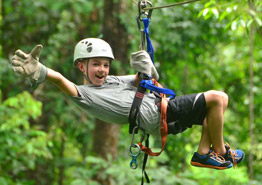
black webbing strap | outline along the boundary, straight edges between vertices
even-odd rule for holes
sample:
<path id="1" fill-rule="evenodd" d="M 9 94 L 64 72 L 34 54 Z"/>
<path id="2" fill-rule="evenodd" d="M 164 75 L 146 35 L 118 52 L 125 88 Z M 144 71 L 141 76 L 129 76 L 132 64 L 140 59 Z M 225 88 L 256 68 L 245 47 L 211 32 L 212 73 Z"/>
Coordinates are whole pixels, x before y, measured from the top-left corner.
<path id="1" fill-rule="evenodd" d="M 145 178 L 147 183 L 150 183 L 150 180 L 145 170 L 148 157 L 148 154 L 145 153 L 144 156 L 142 168 L 142 174 L 141 185 L 145 184 L 144 183 L 144 176 Z M 145 142 L 145 146 L 148 147 L 149 147 L 149 136 L 151 135 L 147 134 L 146 133 L 147 137 Z"/>
<path id="2" fill-rule="evenodd" d="M 136 121 L 138 113 L 139 113 L 139 109 L 143 99 L 144 95 L 144 94 L 146 90 L 145 88 L 139 86 L 136 92 L 131 108 L 129 115 L 129 134 L 132 134 L 133 132 L 134 127 L 138 126 L 134 133 L 136 134 L 138 133 L 139 125 L 137 125 Z"/>
<path id="3" fill-rule="evenodd" d="M 139 123 L 136 123 L 137 116 L 139 115 L 140 107 L 141 104 L 145 93 L 147 89 L 143 87 L 139 86 L 137 89 L 132 105 L 130 110 L 129 117 L 129 133 L 134 135 L 138 133 L 139 125 Z M 151 183 L 150 182 L 149 178 L 145 170 L 148 157 L 148 154 L 145 153 L 144 156 L 142 170 L 142 176 L 141 185 L 145 184 L 144 183 L 144 176 L 145 178 L 147 183 Z M 147 135 L 147 138 L 145 142 L 145 146 L 148 147 L 149 147 L 149 134 L 145 134 Z M 144 79 L 150 79 L 148 76 L 144 75 L 143 78 Z M 135 127 L 135 131 L 134 129 Z"/>

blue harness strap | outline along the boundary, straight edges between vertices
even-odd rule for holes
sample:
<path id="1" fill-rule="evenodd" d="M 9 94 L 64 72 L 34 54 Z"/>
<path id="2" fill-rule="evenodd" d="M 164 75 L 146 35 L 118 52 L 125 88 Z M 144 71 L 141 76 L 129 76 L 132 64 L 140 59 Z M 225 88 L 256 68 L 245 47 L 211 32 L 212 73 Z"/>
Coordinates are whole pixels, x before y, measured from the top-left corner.
<path id="1" fill-rule="evenodd" d="M 165 94 L 170 95 L 170 98 L 174 98 L 176 95 L 173 90 L 169 89 L 163 88 L 158 87 L 153 84 L 152 80 L 143 80 L 140 82 L 140 86 L 150 90 L 150 91 L 154 91 L 156 92 Z"/>
<path id="2" fill-rule="evenodd" d="M 151 41 L 149 37 L 149 28 L 150 20 L 147 18 L 143 18 L 142 21 L 143 19 L 144 27 L 144 32 L 146 36 L 147 46 L 147 51 L 149 54 L 153 63 L 154 63 L 154 51 Z"/>
<path id="3" fill-rule="evenodd" d="M 140 82 L 140 86 L 155 92 L 161 93 L 165 94 L 170 95 L 170 98 L 174 98 L 176 95 L 173 90 L 162 88 L 154 86 L 152 80 L 143 80 Z M 150 20 L 147 18 L 143 18 L 144 28 L 144 32 L 146 36 L 147 46 L 147 51 L 150 56 L 153 63 L 154 65 L 154 50 L 151 41 L 149 37 L 149 28 Z"/>

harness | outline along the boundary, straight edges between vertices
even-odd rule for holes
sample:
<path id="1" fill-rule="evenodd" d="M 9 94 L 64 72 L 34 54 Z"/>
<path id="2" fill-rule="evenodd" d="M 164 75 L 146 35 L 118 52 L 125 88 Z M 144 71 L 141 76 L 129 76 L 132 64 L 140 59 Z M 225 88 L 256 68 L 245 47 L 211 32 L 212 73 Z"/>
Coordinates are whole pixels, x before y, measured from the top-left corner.
<path id="1" fill-rule="evenodd" d="M 164 149 L 168 132 L 168 129 L 166 120 L 166 116 L 167 106 L 168 102 L 166 98 L 166 94 L 171 95 L 170 98 L 175 97 L 175 93 L 169 89 L 164 89 L 161 84 L 154 79 L 150 76 L 145 74 L 139 74 L 143 79 L 140 83 L 135 95 L 131 108 L 129 115 L 129 133 L 132 134 L 132 139 L 129 151 L 131 155 L 132 159 L 129 166 L 133 169 L 137 169 L 137 163 L 136 159 L 140 154 L 142 150 L 145 153 L 144 156 L 142 168 L 142 180 L 141 185 L 143 185 L 144 181 L 144 176 L 145 176 L 147 183 L 151 183 L 145 170 L 148 156 L 159 156 Z M 149 134 L 143 132 L 139 143 L 135 144 L 134 142 L 135 134 L 137 134 L 140 127 L 139 119 L 140 113 L 140 107 L 142 103 L 144 95 L 148 92 L 146 91 L 150 89 L 150 93 L 154 93 L 158 102 L 155 103 L 161 109 L 160 130 L 161 138 L 162 142 L 162 146 L 161 151 L 157 152 L 153 152 L 149 147 Z M 149 35 L 149 26 L 150 20 L 152 13 L 152 9 L 147 12 L 144 8 L 148 5 L 152 7 L 152 3 L 146 0 L 140 0 L 138 3 L 138 10 L 139 12 L 137 18 L 137 23 L 141 38 L 140 49 L 145 49 L 145 39 L 147 44 L 147 51 L 151 58 L 154 64 L 154 52 Z M 140 22 L 143 22 L 144 26 L 144 29 L 141 29 Z M 145 145 L 142 144 L 145 138 L 146 137 Z M 137 153 L 133 152 L 133 150 L 137 150 Z"/>

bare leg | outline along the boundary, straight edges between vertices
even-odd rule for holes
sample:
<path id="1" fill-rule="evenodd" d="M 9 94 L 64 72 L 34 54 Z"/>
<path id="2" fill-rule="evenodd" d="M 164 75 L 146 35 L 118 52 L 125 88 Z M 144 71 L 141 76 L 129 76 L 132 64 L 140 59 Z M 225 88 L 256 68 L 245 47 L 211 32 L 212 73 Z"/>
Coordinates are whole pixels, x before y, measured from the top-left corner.
<path id="1" fill-rule="evenodd" d="M 220 154 L 224 154 L 226 151 L 224 146 L 223 133 L 223 117 L 224 111 L 225 111 L 228 104 L 228 97 L 225 93 L 217 91 L 209 91 L 204 93 L 206 100 L 207 108 L 208 110 L 206 118 L 204 121 L 202 130 L 202 134 L 198 150 L 198 153 L 202 155 L 208 153 L 210 149 L 210 146 L 212 143 L 214 151 Z"/>
<path id="2" fill-rule="evenodd" d="M 228 95 L 226 93 L 222 92 L 220 92 L 222 96 L 223 102 L 223 113 L 224 113 L 228 105 Z"/>
<path id="3" fill-rule="evenodd" d="M 204 123 L 203 121 L 202 133 L 199 146 L 197 152 L 201 155 L 203 155 L 209 153 L 210 148 L 211 144 L 211 142 L 207 126 L 207 122 L 205 117 Z"/>

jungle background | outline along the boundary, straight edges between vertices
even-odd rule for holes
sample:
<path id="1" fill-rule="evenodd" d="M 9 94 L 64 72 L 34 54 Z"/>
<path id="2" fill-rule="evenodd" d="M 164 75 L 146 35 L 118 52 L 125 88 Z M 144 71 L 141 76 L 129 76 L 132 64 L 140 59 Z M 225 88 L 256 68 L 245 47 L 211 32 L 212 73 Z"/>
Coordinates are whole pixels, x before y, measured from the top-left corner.
<path id="1" fill-rule="evenodd" d="M 51 82 L 43 83 L 33 89 L 27 79 L 13 73 L 9 60 L 18 48 L 29 53 L 34 46 L 40 43 L 44 46 L 40 59 L 43 64 L 61 73 L 76 84 L 83 84 L 83 78 L 80 72 L 72 67 L 74 45 L 80 40 L 87 37 L 96 37 L 103 38 L 111 44 L 116 58 L 112 65 L 111 74 L 120 75 L 136 73 L 129 66 L 130 53 L 139 50 L 140 36 L 136 22 L 137 10 L 136 0 L 55 0 L 2 0 L 0 4 L 0 33 L 1 37 L 0 54 L 0 185 L 96 185 L 100 184 L 111 185 L 129 185 L 140 184 L 142 155 L 138 161 L 139 165 L 137 170 L 130 169 L 129 164 L 131 160 L 128 149 L 132 138 L 128 133 L 128 125 L 118 125 L 106 123 L 94 118 L 79 108 Z M 224 121 L 224 139 L 234 148 L 240 148 L 246 152 L 246 159 L 234 169 L 220 171 L 194 167 L 190 166 L 190 160 L 199 143 L 201 128 L 196 126 L 178 135 L 169 135 L 164 152 L 158 157 L 150 157 L 146 168 L 153 185 L 189 184 L 193 185 L 228 184 L 262 184 L 262 178 L 262 87 L 262 2 L 258 0 L 205 0 L 185 5 L 153 10 L 150 27 L 150 35 L 155 51 L 155 63 L 160 76 L 160 81 L 164 86 L 174 90 L 178 96 L 213 89 L 224 91 L 229 95 L 229 104 Z M 151 137 L 151 145 L 155 151 L 160 150 L 160 138 Z M 152 0 L 153 6 L 163 5 L 178 2 L 171 0 Z"/>

